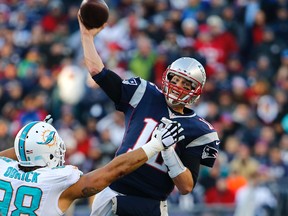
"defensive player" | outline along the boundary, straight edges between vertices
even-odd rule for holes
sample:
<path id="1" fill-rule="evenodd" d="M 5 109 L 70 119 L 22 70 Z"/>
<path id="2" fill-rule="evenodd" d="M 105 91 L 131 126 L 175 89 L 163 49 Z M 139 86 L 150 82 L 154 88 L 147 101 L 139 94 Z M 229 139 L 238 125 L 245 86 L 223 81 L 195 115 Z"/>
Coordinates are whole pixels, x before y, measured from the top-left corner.
<path id="1" fill-rule="evenodd" d="M 115 158 L 105 166 L 89 173 L 84 175 L 76 167 L 69 165 L 64 166 L 65 147 L 64 143 L 53 126 L 46 122 L 38 121 L 29 123 L 20 130 L 15 138 L 14 149 L 7 150 L 0 153 L 0 216 L 13 215 L 32 215 L 54 216 L 63 215 L 67 209 L 75 199 L 88 197 L 97 193 L 107 186 L 113 181 L 134 170 L 163 149 L 170 146 L 184 137 L 180 136 L 182 129 L 180 124 L 175 122 L 169 124 L 165 119 L 165 125 L 161 123 L 154 131 L 152 139 L 146 145 Z M 10 158 L 2 156 L 9 156 Z"/>
<path id="2" fill-rule="evenodd" d="M 217 134 L 212 125 L 189 108 L 200 96 L 206 80 L 206 76 L 204 68 L 197 60 L 187 57 L 180 58 L 173 62 L 163 74 L 162 91 L 153 84 L 138 77 L 126 80 L 122 80 L 117 74 L 105 67 L 94 45 L 94 38 L 105 26 L 95 29 L 87 30 L 79 19 L 80 30 L 85 62 L 89 72 L 94 80 L 114 102 L 117 110 L 124 112 L 126 130 L 122 144 L 117 151 L 118 156 L 145 144 L 149 139 L 155 127 L 163 116 L 180 122 L 184 130 L 185 139 L 177 143 L 174 148 L 170 148 L 151 158 L 142 166 L 132 173 L 116 181 L 96 196 L 93 203 L 91 215 L 96 216 L 116 215 L 121 216 L 151 216 L 168 215 L 166 199 L 176 185 L 181 194 L 187 194 L 191 192 L 197 181 L 200 164 L 212 167 L 217 156 L 220 141 Z"/>

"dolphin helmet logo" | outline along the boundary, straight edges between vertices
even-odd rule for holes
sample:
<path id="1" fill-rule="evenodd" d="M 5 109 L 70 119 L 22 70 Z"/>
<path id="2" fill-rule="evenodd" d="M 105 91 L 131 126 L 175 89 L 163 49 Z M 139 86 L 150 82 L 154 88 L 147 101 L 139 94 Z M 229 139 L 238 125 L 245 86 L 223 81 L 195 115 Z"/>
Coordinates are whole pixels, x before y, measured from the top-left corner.
<path id="1" fill-rule="evenodd" d="M 46 131 L 48 130 L 44 131 L 42 135 L 43 141 L 44 142 L 37 142 L 37 144 L 44 145 L 48 145 L 49 147 L 54 145 L 56 142 L 56 132 L 54 131 Z"/>

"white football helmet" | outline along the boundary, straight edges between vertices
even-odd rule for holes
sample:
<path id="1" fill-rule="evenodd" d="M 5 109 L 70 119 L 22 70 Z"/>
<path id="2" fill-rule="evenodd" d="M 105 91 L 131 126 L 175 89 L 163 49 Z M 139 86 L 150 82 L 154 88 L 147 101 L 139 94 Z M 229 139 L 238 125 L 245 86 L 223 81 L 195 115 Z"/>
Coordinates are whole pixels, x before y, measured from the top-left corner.
<path id="1" fill-rule="evenodd" d="M 37 121 L 26 124 L 17 134 L 14 143 L 15 152 L 19 162 L 21 166 L 28 167 L 38 166 L 45 167 L 49 167 L 51 168 L 64 165 L 64 159 L 66 148 L 64 143 L 53 126 L 45 122 L 40 121 Z"/>
<path id="2" fill-rule="evenodd" d="M 166 70 L 163 75 L 162 80 L 162 90 L 166 98 L 168 105 L 173 106 L 181 104 L 189 105 L 195 102 L 200 96 L 202 92 L 204 85 L 206 81 L 206 75 L 205 70 L 201 63 L 196 60 L 196 59 L 188 57 L 183 57 L 174 61 Z M 174 75 L 177 75 L 183 77 L 192 83 L 192 89 L 188 90 L 178 87 L 170 82 Z M 171 94 L 171 91 L 177 92 L 177 97 L 176 94 Z"/>

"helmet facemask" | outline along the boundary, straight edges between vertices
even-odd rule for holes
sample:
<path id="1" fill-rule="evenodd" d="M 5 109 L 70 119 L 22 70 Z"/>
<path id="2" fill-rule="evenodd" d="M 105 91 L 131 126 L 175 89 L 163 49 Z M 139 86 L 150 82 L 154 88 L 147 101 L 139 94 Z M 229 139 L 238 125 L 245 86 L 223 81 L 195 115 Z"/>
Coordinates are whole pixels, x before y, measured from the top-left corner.
<path id="1" fill-rule="evenodd" d="M 58 136 L 58 139 L 57 146 L 59 146 L 55 149 L 55 153 L 54 154 L 50 154 L 50 159 L 51 160 L 47 161 L 47 166 L 52 168 L 58 166 L 64 166 L 65 160 L 66 145 L 65 144 L 62 139 Z"/>

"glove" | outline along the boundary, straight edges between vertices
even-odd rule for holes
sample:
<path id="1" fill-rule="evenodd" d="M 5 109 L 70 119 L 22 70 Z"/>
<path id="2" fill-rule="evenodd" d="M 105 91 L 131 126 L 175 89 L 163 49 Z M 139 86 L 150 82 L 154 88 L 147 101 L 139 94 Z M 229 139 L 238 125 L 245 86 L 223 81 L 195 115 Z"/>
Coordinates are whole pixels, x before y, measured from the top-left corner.
<path id="1" fill-rule="evenodd" d="M 52 124 L 53 120 L 52 116 L 49 114 L 48 114 L 43 121 L 49 124 Z"/>
<path id="2" fill-rule="evenodd" d="M 180 136 L 180 133 L 184 130 L 181 126 L 181 124 L 175 121 L 172 121 L 166 118 L 162 118 L 160 123 L 154 130 L 150 141 L 141 147 L 145 152 L 148 158 L 149 159 L 161 151 L 184 139 L 185 137 L 184 135 Z"/>
<path id="3" fill-rule="evenodd" d="M 165 149 L 184 139 L 185 137 L 184 135 L 180 136 L 180 133 L 184 130 L 181 126 L 181 124 L 175 121 L 172 121 L 164 117 L 161 119 L 161 123 L 157 126 L 153 132 L 152 137 L 152 138 L 156 138 L 157 140 L 161 142 Z"/>

